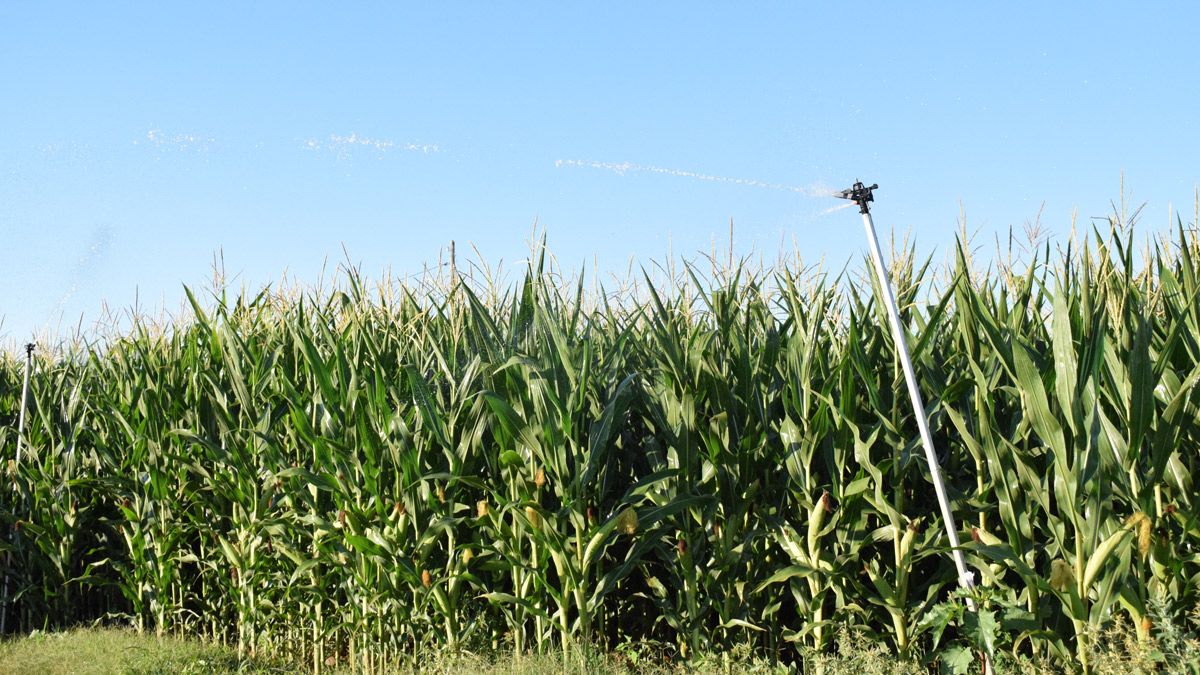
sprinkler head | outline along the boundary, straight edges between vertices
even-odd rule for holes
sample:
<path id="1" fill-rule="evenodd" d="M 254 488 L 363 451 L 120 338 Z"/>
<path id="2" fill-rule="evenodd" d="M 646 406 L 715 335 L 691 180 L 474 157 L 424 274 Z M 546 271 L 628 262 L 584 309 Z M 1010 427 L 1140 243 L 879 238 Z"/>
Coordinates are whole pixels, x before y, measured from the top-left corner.
<path id="1" fill-rule="evenodd" d="M 857 181 L 851 188 L 842 191 L 836 194 L 837 197 L 850 200 L 859 205 L 861 213 L 865 214 L 869 213 L 869 209 L 868 202 L 873 201 L 873 190 L 878 189 L 878 185 L 865 186 L 861 181 Z"/>

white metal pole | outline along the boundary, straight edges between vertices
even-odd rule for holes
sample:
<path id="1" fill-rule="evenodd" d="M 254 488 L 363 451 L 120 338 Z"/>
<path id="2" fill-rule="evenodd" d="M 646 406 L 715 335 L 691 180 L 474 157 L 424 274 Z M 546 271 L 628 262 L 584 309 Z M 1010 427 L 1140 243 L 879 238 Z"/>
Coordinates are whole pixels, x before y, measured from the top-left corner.
<path id="1" fill-rule="evenodd" d="M 22 440 L 30 375 L 32 354 L 34 347 L 35 346 L 31 343 L 25 345 L 26 356 L 23 379 L 22 391 L 19 411 L 16 452 L 16 465 L 19 466 L 22 458 Z"/>
<path id="2" fill-rule="evenodd" d="M 869 187 L 865 195 L 857 193 L 861 201 L 855 199 L 859 204 L 877 278 L 880 286 L 882 299 L 887 311 L 897 353 L 900 360 L 940 509 L 946 534 L 952 547 L 952 555 L 958 575 L 958 584 L 968 590 L 975 588 L 973 576 L 967 568 L 958 537 L 956 522 L 949 503 L 929 428 L 924 405 L 912 364 L 904 328 L 899 313 L 890 279 L 867 202 L 872 200 Z M 984 673 L 989 675 L 993 672 L 990 654 L 984 653 Z M 974 600 L 968 596 L 967 603 L 969 610 L 973 612 L 977 610 Z"/>
<path id="3" fill-rule="evenodd" d="M 870 213 L 866 211 L 862 214 L 864 225 L 871 249 L 875 270 L 881 289 L 881 295 L 888 314 L 897 353 L 901 362 L 918 427 L 945 527 L 946 534 L 953 549 L 952 553 L 958 573 L 959 584 L 964 588 L 969 589 L 974 587 L 973 577 L 967 568 L 958 537 L 956 523 L 948 500 L 928 425 L 924 405 L 912 365 L 904 330 L 896 303 L 888 271 L 883 262 L 882 253 Z"/>
<path id="4" fill-rule="evenodd" d="M 26 358 L 24 368 L 22 390 L 19 411 L 16 446 L 15 468 L 19 470 L 22 453 L 22 440 L 24 425 L 32 355 L 34 345 L 30 343 L 25 345 Z M 6 623 L 9 600 L 9 574 L 5 573 L 3 596 L 3 605 L 0 609 L 0 638 L 6 633 Z M 11 551 L 8 555 L 8 560 L 11 564 Z"/>

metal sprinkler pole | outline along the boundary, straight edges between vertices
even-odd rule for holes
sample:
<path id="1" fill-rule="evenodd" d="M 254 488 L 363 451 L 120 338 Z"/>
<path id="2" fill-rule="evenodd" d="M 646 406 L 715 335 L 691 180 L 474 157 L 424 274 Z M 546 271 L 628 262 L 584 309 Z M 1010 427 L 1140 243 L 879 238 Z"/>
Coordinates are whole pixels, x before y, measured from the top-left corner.
<path id="1" fill-rule="evenodd" d="M 14 468 L 18 468 L 21 462 L 22 450 L 22 442 L 31 365 L 32 353 L 34 349 L 34 343 L 26 343 L 25 348 L 26 356 L 24 368 L 21 399 L 19 409 L 15 461 Z M 3 597 L 3 605 L 0 609 L 0 638 L 6 633 L 6 624 L 9 599 L 9 575 L 5 574 Z M 9 560 L 11 561 L 12 552 L 9 552 Z"/>
<path id="2" fill-rule="evenodd" d="M 967 568 L 958 537 L 956 523 L 949 503 L 929 428 L 925 408 L 912 364 L 904 328 L 898 310 L 889 274 L 885 265 L 868 204 L 873 200 L 873 190 L 877 189 L 878 185 L 865 186 L 860 181 L 835 196 L 853 201 L 859 206 L 884 304 L 887 311 L 897 353 L 900 359 L 925 454 L 935 489 L 947 537 L 952 547 L 952 555 L 958 575 L 958 583 L 963 588 L 969 590 L 974 588 L 973 575 Z M 993 672 L 990 655 L 985 654 L 984 672 L 989 675 Z M 975 601 L 968 596 L 967 605 L 971 612 L 976 611 Z"/>
<path id="3" fill-rule="evenodd" d="M 18 424 L 16 452 L 16 463 L 19 467 L 22 455 L 22 434 L 24 426 L 26 407 L 31 366 L 32 353 L 35 347 L 34 343 L 26 343 L 25 348 L 26 356 L 24 368 L 22 391 Z"/>

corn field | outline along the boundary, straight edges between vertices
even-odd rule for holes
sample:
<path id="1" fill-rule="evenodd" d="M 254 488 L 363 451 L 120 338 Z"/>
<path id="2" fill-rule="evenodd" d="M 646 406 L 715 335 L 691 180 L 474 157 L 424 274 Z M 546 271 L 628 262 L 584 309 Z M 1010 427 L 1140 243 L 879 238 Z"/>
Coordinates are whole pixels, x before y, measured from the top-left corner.
<path id="1" fill-rule="evenodd" d="M 0 454 L 5 464 L 0 527 L 10 632 L 126 618 L 144 632 L 201 634 L 251 653 L 299 653 L 316 670 L 333 664 L 380 671 L 415 663 L 429 650 L 488 649 L 530 652 L 654 640 L 677 657 L 742 645 L 789 664 L 834 646 L 837 631 L 850 629 L 901 654 L 930 654 L 967 632 L 966 624 L 935 620 L 955 598 L 956 578 L 887 323 L 869 280 L 736 265 L 710 273 L 695 267 L 612 294 L 567 281 L 538 255 L 512 286 L 447 278 L 437 285 L 371 284 L 349 269 L 327 290 L 189 293 L 192 316 L 163 327 L 136 317 L 122 335 L 52 353 L 35 352 L 22 462 L 14 462 L 22 360 L 9 354 L 0 365 Z M 1159 615 L 1184 623 L 1200 601 L 1200 536 L 1194 479 L 1200 459 L 1200 246 L 1185 228 L 1142 252 L 1119 222 L 1064 251 L 1042 246 L 1023 264 L 978 266 L 964 246 L 942 267 L 899 255 L 893 274 L 933 432 L 982 609 L 997 622 L 995 648 L 1087 670 L 1091 643 L 1105 626 L 1127 625 L 1148 638 Z"/>

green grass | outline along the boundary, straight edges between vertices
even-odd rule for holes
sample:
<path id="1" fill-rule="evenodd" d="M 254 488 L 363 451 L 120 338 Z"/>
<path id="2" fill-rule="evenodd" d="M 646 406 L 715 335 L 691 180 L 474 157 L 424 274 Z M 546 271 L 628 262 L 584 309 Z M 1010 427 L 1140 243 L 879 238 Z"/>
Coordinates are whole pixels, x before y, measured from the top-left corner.
<path id="1" fill-rule="evenodd" d="M 82 628 L 58 633 L 35 633 L 0 643 L 0 675 L 34 673 L 45 674 L 160 673 L 183 674 L 213 673 L 296 674 L 310 672 L 308 665 L 282 659 L 240 658 L 232 647 L 210 644 L 195 638 L 156 637 L 121 628 Z M 511 653 L 457 654 L 431 652 L 387 672 L 416 673 L 472 673 L 476 675 L 662 675 L 678 673 L 723 675 L 727 673 L 758 675 L 798 672 L 796 668 L 767 662 L 745 648 L 697 655 L 687 664 L 668 658 L 661 645 L 628 643 L 608 653 L 593 650 L 516 655 Z M 1128 673 L 1200 673 L 1200 641 L 1174 626 L 1165 626 L 1156 639 L 1143 642 L 1134 629 L 1109 628 L 1096 642 L 1092 660 L 1097 675 L 1122 675 Z M 843 630 L 838 636 L 834 649 L 807 657 L 805 672 L 827 675 L 917 675 L 934 672 L 935 668 L 913 657 L 901 658 L 881 644 Z M 1000 653 L 995 664 L 997 675 L 1063 673 L 1059 665 Z M 322 670 L 337 675 L 347 675 L 358 671 L 332 663 Z"/>
<path id="2" fill-rule="evenodd" d="M 82 628 L 66 632 L 38 633 L 0 643 L 0 675 L 37 673 L 56 674 L 159 673 L 250 673 L 295 672 L 294 668 L 261 660 L 239 658 L 234 650 L 193 640 L 171 637 L 158 638 L 142 635 L 127 629 L 94 629 Z"/>
<path id="3" fill-rule="evenodd" d="M 279 659 L 239 658 L 233 648 L 205 643 L 197 639 L 140 635 L 132 629 L 110 628 L 82 628 L 58 633 L 36 633 L 0 643 L 0 675 L 38 673 L 48 674 L 157 673 L 185 674 L 192 673 L 308 673 L 304 665 Z M 581 652 L 515 656 L 511 654 L 478 655 L 465 652 L 455 655 L 431 653 L 416 660 L 417 665 L 394 667 L 393 672 L 450 673 L 475 673 L 479 675 L 557 675 L 572 673 L 601 675 L 635 673 L 651 675 L 679 672 L 700 673 L 758 673 L 789 672 L 785 668 L 754 660 L 747 653 L 701 657 L 691 666 L 674 665 L 652 649 L 625 649 L 606 654 Z M 337 674 L 356 672 L 350 669 L 331 665 L 325 671 Z"/>

